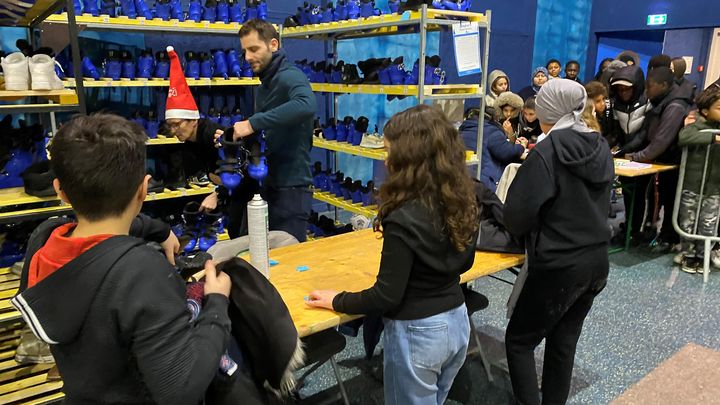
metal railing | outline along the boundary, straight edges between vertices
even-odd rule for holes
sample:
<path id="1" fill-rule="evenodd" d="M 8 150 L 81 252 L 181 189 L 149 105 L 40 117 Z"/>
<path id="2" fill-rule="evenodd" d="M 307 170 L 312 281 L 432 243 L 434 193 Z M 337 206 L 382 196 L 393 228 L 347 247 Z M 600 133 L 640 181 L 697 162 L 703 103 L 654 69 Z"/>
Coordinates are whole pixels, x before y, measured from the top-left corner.
<path id="1" fill-rule="evenodd" d="M 706 284 L 709 278 L 711 253 L 712 248 L 715 243 L 720 243 L 720 238 L 718 235 L 718 226 L 720 220 L 715 221 L 715 227 L 713 235 L 702 235 L 698 234 L 698 225 L 701 220 L 701 210 L 706 189 L 706 184 L 710 167 L 709 162 L 711 148 L 719 146 L 710 144 L 706 148 L 704 166 L 700 191 L 697 197 L 697 206 L 695 210 L 694 222 L 692 226 L 692 233 L 687 232 L 679 226 L 678 219 L 683 193 L 683 188 L 685 180 L 685 173 L 688 156 L 688 147 L 683 147 L 682 157 L 672 217 L 672 223 L 674 228 L 681 238 L 684 238 L 690 241 L 702 241 L 704 244 L 703 261 L 703 279 Z M 720 130 L 712 130 L 714 134 L 720 133 Z M 716 215 L 720 218 L 720 206 Z"/>

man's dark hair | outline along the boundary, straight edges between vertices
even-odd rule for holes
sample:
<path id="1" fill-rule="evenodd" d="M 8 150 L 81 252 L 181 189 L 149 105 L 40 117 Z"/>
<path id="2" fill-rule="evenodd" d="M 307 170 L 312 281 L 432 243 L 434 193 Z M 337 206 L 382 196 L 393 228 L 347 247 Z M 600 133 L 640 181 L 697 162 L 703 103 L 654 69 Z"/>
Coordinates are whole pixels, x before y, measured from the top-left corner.
<path id="1" fill-rule="evenodd" d="M 683 78 L 684 77 L 687 66 L 685 59 L 681 57 L 677 57 L 672 59 L 673 73 L 674 71 L 675 78 L 679 80 Z"/>
<path id="2" fill-rule="evenodd" d="M 661 67 L 665 67 L 669 69 L 671 68 L 672 59 L 669 55 L 661 54 L 660 55 L 656 55 L 651 58 L 648 64 L 648 71 Z"/>
<path id="3" fill-rule="evenodd" d="M 714 103 L 720 100 L 720 87 L 714 86 L 710 86 L 698 95 L 695 102 L 699 111 L 701 115 L 705 116 L 701 111 L 705 109 L 710 109 Z"/>
<path id="4" fill-rule="evenodd" d="M 574 64 L 574 65 L 578 66 L 578 68 L 580 67 L 580 63 L 578 61 L 574 60 L 571 60 L 567 62 L 565 68 L 569 67 L 569 66 Z"/>
<path id="5" fill-rule="evenodd" d="M 553 59 L 548 60 L 546 64 L 546 68 L 548 68 L 551 63 L 556 63 L 560 66 L 562 66 L 562 65 L 559 60 L 553 58 Z"/>
<path id="6" fill-rule="evenodd" d="M 102 113 L 89 116 L 77 116 L 61 127 L 53 138 L 49 148 L 51 159 L 51 165 L 64 192 L 77 215 L 92 221 L 118 216 L 124 212 L 134 197 L 146 174 L 146 136 L 144 130 L 137 124 L 117 115 Z"/>
<path id="7" fill-rule="evenodd" d="M 601 95 L 606 98 L 608 97 L 608 93 L 607 89 L 603 84 L 598 81 L 589 81 L 585 86 L 588 98 L 593 99 L 596 97 Z"/>
<path id="8" fill-rule="evenodd" d="M 652 81 L 655 83 L 660 84 L 665 83 L 670 88 L 674 82 L 674 76 L 672 72 L 669 67 L 661 66 L 662 67 L 657 67 L 649 71 L 647 77 L 647 81 Z"/>
<path id="9" fill-rule="evenodd" d="M 278 32 L 272 24 L 260 19 L 253 19 L 245 23 L 244 22 L 239 32 L 239 37 L 242 38 L 252 33 L 253 32 L 257 32 L 258 36 L 263 42 L 268 43 L 273 39 L 275 39 L 279 41 L 280 37 Z"/>

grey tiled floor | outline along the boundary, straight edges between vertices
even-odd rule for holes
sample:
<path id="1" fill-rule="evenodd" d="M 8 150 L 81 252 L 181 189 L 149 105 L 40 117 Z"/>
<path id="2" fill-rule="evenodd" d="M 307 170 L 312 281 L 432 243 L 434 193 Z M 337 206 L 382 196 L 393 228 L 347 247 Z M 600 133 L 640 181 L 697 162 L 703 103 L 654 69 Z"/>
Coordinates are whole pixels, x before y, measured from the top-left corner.
<path id="1" fill-rule="evenodd" d="M 598 297 L 586 323 L 578 347 L 570 400 L 570 404 L 607 404 L 687 343 L 694 342 L 720 351 L 720 274 L 712 273 L 708 284 L 703 286 L 702 275 L 689 275 L 672 268 L 670 255 L 655 256 L 640 250 L 632 251 L 611 256 L 611 268 L 607 289 Z M 478 359 L 469 359 L 457 379 L 449 403 L 478 404 L 506 404 L 510 402 L 507 374 L 502 369 L 504 358 L 503 336 L 506 323 L 504 306 L 512 286 L 487 277 L 476 283 L 477 290 L 488 296 L 491 307 L 473 316 L 484 346 L 493 364 L 494 383 L 490 384 Z M 347 338 L 348 346 L 338 357 L 341 373 L 353 404 L 382 404 L 382 368 L 380 348 L 376 349 L 376 357 L 370 361 L 364 360 L 363 338 Z M 338 393 L 330 365 L 325 365 L 316 373 L 311 375 L 302 391 L 307 403 L 317 403 L 321 397 Z M 542 365 L 542 345 L 537 352 L 538 368 Z M 514 275 L 504 272 L 500 276 L 513 281 Z"/>

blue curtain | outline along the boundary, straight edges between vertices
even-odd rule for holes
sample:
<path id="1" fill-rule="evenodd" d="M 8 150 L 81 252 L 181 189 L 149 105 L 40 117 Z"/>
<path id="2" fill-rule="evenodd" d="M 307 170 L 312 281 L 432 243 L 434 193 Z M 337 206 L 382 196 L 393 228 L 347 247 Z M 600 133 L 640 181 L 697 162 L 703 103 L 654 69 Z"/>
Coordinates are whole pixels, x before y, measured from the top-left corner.
<path id="1" fill-rule="evenodd" d="M 564 70 L 564 64 L 570 60 L 577 60 L 581 63 L 579 76 L 581 79 L 586 77 L 586 71 L 588 77 L 594 75 L 596 66 L 583 66 L 587 56 L 587 51 L 592 4 L 592 0 L 561 1 L 549 0 L 537 0 L 537 6 L 535 40 L 534 44 L 533 67 L 545 66 L 548 60 L 554 58 L 560 60 Z"/>

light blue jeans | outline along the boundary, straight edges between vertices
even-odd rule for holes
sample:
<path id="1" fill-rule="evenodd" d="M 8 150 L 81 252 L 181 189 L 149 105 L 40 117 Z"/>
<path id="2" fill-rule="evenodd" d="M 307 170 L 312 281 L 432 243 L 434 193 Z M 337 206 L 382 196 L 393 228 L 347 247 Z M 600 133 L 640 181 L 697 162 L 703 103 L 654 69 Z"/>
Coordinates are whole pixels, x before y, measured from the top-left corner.
<path id="1" fill-rule="evenodd" d="M 466 306 L 463 304 L 457 308 L 426 318 L 415 320 L 398 320 L 384 319 L 384 396 L 386 405 L 428 405 L 443 404 L 447 397 L 454 379 L 465 360 L 469 340 L 470 328 Z"/>

